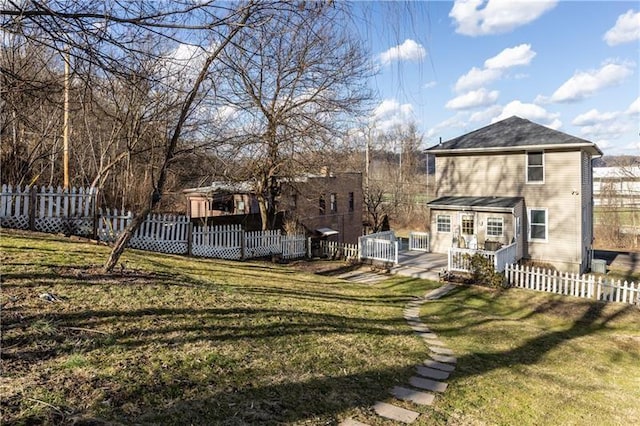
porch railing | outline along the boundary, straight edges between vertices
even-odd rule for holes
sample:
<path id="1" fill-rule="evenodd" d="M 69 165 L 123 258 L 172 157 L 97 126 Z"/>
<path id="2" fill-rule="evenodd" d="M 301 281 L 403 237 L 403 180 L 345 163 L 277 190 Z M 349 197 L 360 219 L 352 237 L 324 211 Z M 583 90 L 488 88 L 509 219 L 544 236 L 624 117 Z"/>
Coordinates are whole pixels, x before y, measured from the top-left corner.
<path id="1" fill-rule="evenodd" d="M 366 259 L 398 264 L 398 242 L 393 231 L 382 232 L 359 237 L 360 258 L 364 260 Z"/>
<path id="2" fill-rule="evenodd" d="M 409 235 L 409 251 L 421 251 L 428 252 L 430 251 L 429 246 L 430 241 L 429 240 L 429 232 L 422 232 L 412 231 Z"/>
<path id="3" fill-rule="evenodd" d="M 448 256 L 448 270 L 452 272 L 471 272 L 471 257 L 476 254 L 479 254 L 490 260 L 493 264 L 496 272 L 503 272 L 507 264 L 511 264 L 517 262 L 517 243 L 513 243 L 503 247 L 496 251 L 492 251 L 468 249 L 457 248 L 453 247 L 449 249 Z"/>

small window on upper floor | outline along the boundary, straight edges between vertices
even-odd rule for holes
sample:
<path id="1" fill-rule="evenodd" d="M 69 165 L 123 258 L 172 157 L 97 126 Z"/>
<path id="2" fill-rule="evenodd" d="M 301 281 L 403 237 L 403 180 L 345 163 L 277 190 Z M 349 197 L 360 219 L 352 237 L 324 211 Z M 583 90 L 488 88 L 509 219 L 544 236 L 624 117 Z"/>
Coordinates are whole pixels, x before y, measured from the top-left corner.
<path id="1" fill-rule="evenodd" d="M 527 152 L 527 174 L 526 178 L 527 183 L 544 183 L 544 154 L 541 150 L 536 152 Z"/>
<path id="2" fill-rule="evenodd" d="M 349 201 L 348 199 L 349 205 L 349 212 L 353 212 L 354 210 L 354 206 L 355 202 L 354 197 L 354 192 L 349 192 Z"/>
<path id="3" fill-rule="evenodd" d="M 326 203 L 325 199 L 323 195 L 321 195 L 319 199 L 319 213 L 320 215 L 324 215 L 326 211 Z"/>
<path id="4" fill-rule="evenodd" d="M 330 209 L 331 213 L 337 213 L 337 194 L 335 193 L 331 193 L 330 196 Z"/>

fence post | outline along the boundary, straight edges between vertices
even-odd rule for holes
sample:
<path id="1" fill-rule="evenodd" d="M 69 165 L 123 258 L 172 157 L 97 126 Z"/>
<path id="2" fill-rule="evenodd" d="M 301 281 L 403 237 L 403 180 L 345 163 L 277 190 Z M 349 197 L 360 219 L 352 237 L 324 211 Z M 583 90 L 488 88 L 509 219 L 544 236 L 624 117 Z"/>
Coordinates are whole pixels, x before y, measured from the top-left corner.
<path id="1" fill-rule="evenodd" d="M 244 229 L 240 231 L 241 247 L 241 260 L 245 260 L 246 252 L 246 238 L 245 231 Z"/>
<path id="2" fill-rule="evenodd" d="M 190 218 L 191 217 L 188 217 L 187 228 L 187 254 L 188 256 L 192 256 L 193 236 L 193 224 Z"/>
<path id="3" fill-rule="evenodd" d="M 91 211 L 93 219 L 93 225 L 92 229 L 93 237 L 98 242 L 98 224 L 99 218 L 97 205 L 98 195 L 99 189 L 95 187 L 91 188 L 92 193 L 91 198 Z"/>
<path id="4" fill-rule="evenodd" d="M 35 231 L 35 217 L 36 213 L 37 193 L 37 185 L 32 185 L 30 189 L 29 200 L 29 231 Z"/>

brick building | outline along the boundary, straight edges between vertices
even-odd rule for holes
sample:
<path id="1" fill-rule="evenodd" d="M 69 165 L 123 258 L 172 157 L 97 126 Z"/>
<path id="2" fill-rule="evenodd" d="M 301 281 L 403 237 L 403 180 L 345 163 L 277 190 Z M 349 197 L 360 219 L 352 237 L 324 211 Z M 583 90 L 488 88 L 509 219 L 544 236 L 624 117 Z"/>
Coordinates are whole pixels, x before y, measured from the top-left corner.
<path id="1" fill-rule="evenodd" d="M 281 181 L 281 194 L 276 201 L 279 227 L 285 227 L 289 223 L 297 222 L 309 236 L 325 237 L 330 240 L 347 243 L 357 243 L 358 237 L 362 235 L 362 217 L 363 207 L 362 174 L 358 172 L 330 173 L 325 167 L 320 174 L 303 176 Z M 218 224 L 240 223 L 244 225 L 246 230 L 259 229 L 260 225 L 259 211 L 256 197 L 249 183 L 234 184 L 219 182 L 214 182 L 211 186 L 189 189 L 183 191 L 187 200 L 187 214 L 193 219 L 204 219 L 207 223 Z"/>

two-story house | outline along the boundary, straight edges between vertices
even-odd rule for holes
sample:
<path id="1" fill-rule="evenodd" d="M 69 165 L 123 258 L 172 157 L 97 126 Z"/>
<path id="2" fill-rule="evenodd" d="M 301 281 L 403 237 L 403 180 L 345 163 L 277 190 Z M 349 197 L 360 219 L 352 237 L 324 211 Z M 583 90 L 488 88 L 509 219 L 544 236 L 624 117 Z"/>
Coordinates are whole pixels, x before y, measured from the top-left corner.
<path id="1" fill-rule="evenodd" d="M 594 143 L 514 116 L 442 143 L 427 150 L 435 159 L 436 198 L 428 204 L 431 210 L 431 251 L 445 253 L 452 247 L 493 250 L 503 245 L 515 244 L 517 248 L 517 259 L 526 259 L 553 265 L 562 271 L 583 272 L 590 267 L 593 236 L 593 203 L 592 196 L 593 180 L 592 159 L 603 154 Z"/>

